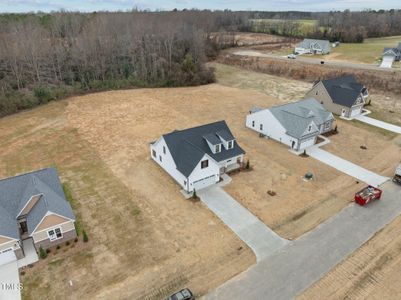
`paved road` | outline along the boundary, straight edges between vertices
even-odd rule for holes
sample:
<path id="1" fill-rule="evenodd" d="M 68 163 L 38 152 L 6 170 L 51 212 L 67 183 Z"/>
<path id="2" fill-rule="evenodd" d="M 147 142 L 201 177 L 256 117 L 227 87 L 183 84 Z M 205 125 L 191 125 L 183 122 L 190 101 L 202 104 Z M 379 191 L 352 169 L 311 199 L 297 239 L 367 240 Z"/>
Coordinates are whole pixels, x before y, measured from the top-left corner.
<path id="1" fill-rule="evenodd" d="M 306 150 L 307 154 L 316 159 L 342 172 L 373 186 L 378 186 L 389 180 L 389 178 L 382 176 L 361 167 L 337 156 L 328 152 L 317 147 L 311 147 Z"/>
<path id="2" fill-rule="evenodd" d="M 325 60 L 324 55 L 320 61 L 320 59 L 297 56 L 296 61 L 304 63 L 316 65 L 320 65 L 321 60 L 325 61 L 325 65 L 334 66 L 344 68 L 348 68 L 367 70 L 376 70 L 380 72 L 390 72 L 399 71 L 400 69 L 381 68 L 377 65 L 373 64 L 362 64 L 347 62 L 333 61 L 329 61 Z M 245 56 L 262 57 L 269 58 L 277 60 L 284 60 L 289 61 L 288 57 L 279 56 L 271 54 L 267 54 L 252 50 L 243 50 L 241 51 L 237 51 L 231 52 L 235 55 Z"/>
<path id="3" fill-rule="evenodd" d="M 4 284 L 13 284 L 15 288 L 19 283 L 19 275 L 17 261 L 13 261 L 5 265 L 0 266 L 0 300 L 20 300 L 21 298 L 20 291 L 17 289 L 7 289 Z"/>
<path id="4" fill-rule="evenodd" d="M 293 299 L 300 293 L 320 278 L 368 240 L 376 233 L 401 213 L 401 188 L 390 181 L 382 186 L 383 192 L 382 200 L 373 202 L 364 207 L 352 204 L 344 209 L 335 216 L 322 224 L 309 233 L 292 242 L 265 260 L 260 262 L 243 273 L 239 275 L 204 297 L 205 299 L 232 300 L 239 299 L 256 300 L 265 299 L 284 300 Z"/>
<path id="5" fill-rule="evenodd" d="M 214 186 L 198 191 L 198 195 L 201 199 L 208 207 L 211 210 L 253 250 L 256 256 L 258 262 L 267 257 L 279 249 L 286 245 L 288 241 L 280 237 L 256 217 L 234 199 L 219 186 Z"/>
<path id="6" fill-rule="evenodd" d="M 400 134 L 401 134 L 401 127 L 385 122 L 369 117 L 368 117 L 364 115 L 360 115 L 353 118 L 355 119 L 362 122 L 381 128 Z"/>

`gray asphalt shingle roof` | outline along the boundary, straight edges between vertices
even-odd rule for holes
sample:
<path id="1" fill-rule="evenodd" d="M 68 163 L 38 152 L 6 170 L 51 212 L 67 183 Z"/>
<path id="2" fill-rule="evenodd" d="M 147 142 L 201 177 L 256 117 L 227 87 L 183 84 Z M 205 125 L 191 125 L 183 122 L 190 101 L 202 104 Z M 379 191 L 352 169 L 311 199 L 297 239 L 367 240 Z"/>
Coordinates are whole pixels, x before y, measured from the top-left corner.
<path id="1" fill-rule="evenodd" d="M 346 76 L 324 80 L 321 81 L 334 103 L 344 106 L 348 107 L 352 107 L 357 99 L 363 91 L 364 87 L 362 84 L 358 83 L 353 75 Z"/>
<path id="2" fill-rule="evenodd" d="M 316 44 L 318 44 L 324 53 L 329 53 L 331 49 L 330 41 L 326 40 L 308 39 L 304 39 L 297 47 L 308 49 L 312 49 L 312 47 Z"/>
<path id="3" fill-rule="evenodd" d="M 218 139 L 217 132 L 222 137 L 230 138 L 230 140 L 234 139 L 232 134 L 225 121 L 216 122 L 183 130 L 177 130 L 167 134 L 163 135 L 163 137 L 178 169 L 184 176 L 188 177 L 205 154 L 209 155 L 213 159 L 218 162 L 246 153 L 234 140 L 234 148 L 226 150 L 223 146 L 220 153 L 213 154 L 206 141 L 205 137 L 215 140 L 210 136 L 216 136 Z"/>
<path id="4" fill-rule="evenodd" d="M 276 106 L 269 108 L 270 111 L 275 117 L 283 126 L 286 130 L 287 134 L 293 137 L 300 139 L 303 135 L 312 121 L 318 126 L 326 122 L 334 119 L 332 113 L 324 109 L 324 108 L 316 99 L 312 98 L 300 100 L 299 101 Z M 308 133 L 308 135 L 317 132 L 317 131 Z"/>
<path id="5" fill-rule="evenodd" d="M 41 194 L 42 196 L 31 210 L 27 216 L 28 233 L 31 234 L 35 228 L 46 214 L 49 211 L 71 219 L 76 219 L 69 203 L 66 199 L 56 170 L 55 168 L 48 168 L 39 170 L 0 180 L 0 235 L 6 236 L 19 239 L 19 235 L 17 219 L 18 215 L 32 196 Z"/>

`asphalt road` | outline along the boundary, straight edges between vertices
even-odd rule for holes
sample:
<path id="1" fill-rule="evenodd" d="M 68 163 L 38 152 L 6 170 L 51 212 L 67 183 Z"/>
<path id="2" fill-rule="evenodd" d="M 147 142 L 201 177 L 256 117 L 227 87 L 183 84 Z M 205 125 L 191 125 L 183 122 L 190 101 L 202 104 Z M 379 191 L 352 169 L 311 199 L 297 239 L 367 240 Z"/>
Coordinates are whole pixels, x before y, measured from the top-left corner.
<path id="1" fill-rule="evenodd" d="M 293 299 L 300 293 L 322 277 L 335 266 L 357 249 L 401 213 L 401 187 L 387 181 L 382 187 L 383 191 L 382 199 L 371 203 L 364 207 L 352 203 L 342 211 L 313 230 L 287 245 L 277 252 L 226 283 L 203 298 L 206 299 L 231 300 L 238 299 L 256 300 L 263 299 L 269 299 L 282 300 Z"/>
<path id="2" fill-rule="evenodd" d="M 383 72 L 391 72 L 398 71 L 401 69 L 380 68 L 379 65 L 373 64 L 361 64 L 349 62 L 334 61 L 330 61 L 324 60 L 324 56 L 321 60 L 313 58 L 309 58 L 301 56 L 297 56 L 297 58 L 293 60 L 288 58 L 285 56 L 279 56 L 271 54 L 267 54 L 263 53 L 253 50 L 243 50 L 241 51 L 237 51 L 231 52 L 235 55 L 243 56 L 262 57 L 268 58 L 276 60 L 294 61 L 314 65 L 320 65 L 322 60 L 325 61 L 324 65 L 333 66 L 343 68 L 350 68 L 364 70 L 375 70 Z"/>

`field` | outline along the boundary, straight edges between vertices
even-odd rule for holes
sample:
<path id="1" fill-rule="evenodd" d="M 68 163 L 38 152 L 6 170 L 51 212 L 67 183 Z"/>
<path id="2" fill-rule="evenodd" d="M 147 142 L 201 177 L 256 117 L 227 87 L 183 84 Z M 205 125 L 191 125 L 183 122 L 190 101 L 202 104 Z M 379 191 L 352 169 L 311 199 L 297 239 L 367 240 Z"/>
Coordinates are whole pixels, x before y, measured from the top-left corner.
<path id="1" fill-rule="evenodd" d="M 325 59 L 334 60 L 340 60 L 371 64 L 378 63 L 381 58 L 381 55 L 385 47 L 396 47 L 401 41 L 401 36 L 392 36 L 394 37 L 375 38 L 365 39 L 364 43 L 343 43 L 338 47 L 332 49 L 332 54 L 325 56 Z"/>
<path id="2" fill-rule="evenodd" d="M 305 36 L 310 33 L 314 31 L 317 25 L 318 21 L 316 20 L 301 19 L 297 20 L 273 19 L 250 19 L 251 25 L 251 29 L 253 32 L 264 33 L 269 33 L 282 34 L 283 30 L 287 27 L 288 28 L 290 24 L 294 24 L 298 28 L 295 30 L 291 30 L 291 36 Z"/>
<path id="3" fill-rule="evenodd" d="M 251 106 L 266 107 L 301 97 L 310 85 L 304 82 L 285 79 L 213 63 L 219 83 L 206 86 L 183 88 L 126 90 L 100 93 L 71 98 L 0 119 L 0 136 L 3 147 L 0 157 L 0 177 L 10 176 L 20 172 L 53 165 L 59 169 L 63 182 L 68 183 L 77 202 L 76 210 L 91 241 L 84 247 L 67 252 L 51 253 L 47 263 L 43 262 L 26 271 L 22 279 L 24 286 L 23 299 L 112 299 L 159 299 L 179 288 L 187 286 L 201 296 L 255 263 L 255 257 L 248 247 L 241 241 L 201 203 L 184 200 L 176 183 L 149 158 L 148 144 L 166 132 L 217 120 L 225 119 L 250 160 L 253 171 L 233 175 L 233 182 L 227 186 L 227 191 L 281 235 L 288 238 L 294 238 L 310 230 L 348 204 L 359 187 L 355 180 L 309 158 L 301 158 L 290 153 L 285 146 L 269 140 L 261 139 L 253 132 L 244 127 L 244 117 Z M 375 129 L 338 121 L 340 133 L 333 140 L 330 150 L 375 171 L 390 175 L 394 164 L 399 158 L 400 141 Z M 308 171 L 313 171 L 315 181 L 304 182 L 301 177 Z M 386 116 L 391 114 L 378 105 L 376 110 Z M 368 150 L 362 151 L 358 146 L 369 141 Z M 274 198 L 266 194 L 269 188 L 278 193 Z M 347 139 L 351 132 L 359 138 Z"/>

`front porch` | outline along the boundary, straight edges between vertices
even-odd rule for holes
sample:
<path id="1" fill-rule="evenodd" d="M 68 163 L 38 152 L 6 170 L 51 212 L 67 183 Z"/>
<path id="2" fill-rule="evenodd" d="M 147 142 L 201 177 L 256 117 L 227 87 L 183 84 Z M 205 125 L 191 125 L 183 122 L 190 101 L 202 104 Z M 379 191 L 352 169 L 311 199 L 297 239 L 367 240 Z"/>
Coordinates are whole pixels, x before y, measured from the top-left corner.
<path id="1" fill-rule="evenodd" d="M 34 263 L 38 261 L 39 259 L 32 238 L 29 238 L 22 241 L 22 248 L 25 256 L 17 261 L 18 268 L 22 268 Z"/>

